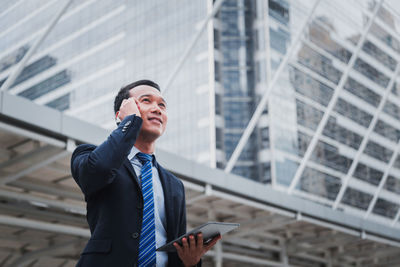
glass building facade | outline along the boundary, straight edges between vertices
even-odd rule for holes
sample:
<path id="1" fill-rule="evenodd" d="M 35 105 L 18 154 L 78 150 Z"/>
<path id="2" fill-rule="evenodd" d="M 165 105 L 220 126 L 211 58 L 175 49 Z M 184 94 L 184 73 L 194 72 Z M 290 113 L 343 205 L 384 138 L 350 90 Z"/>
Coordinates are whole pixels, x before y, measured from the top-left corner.
<path id="1" fill-rule="evenodd" d="M 397 5 L 393 2 L 363 1 L 320 1 L 309 18 L 313 3 L 294 1 L 277 1 L 269 0 L 269 21 L 270 58 L 268 62 L 273 73 L 278 63 L 274 62 L 275 58 L 283 58 L 275 55 L 285 55 L 285 49 L 291 46 L 293 53 L 279 75 L 277 86 L 273 88 L 268 104 L 268 112 L 266 119 L 269 130 L 269 150 L 271 169 L 271 181 L 275 187 L 296 194 L 342 210 L 384 223 L 395 224 L 398 219 L 400 200 L 395 188 L 399 180 L 398 158 L 399 134 L 399 99 L 397 94 L 399 53 L 397 47 L 399 36 Z M 293 44 L 293 39 L 298 33 L 291 27 L 302 25 L 307 16 L 308 20 L 299 39 Z M 309 158 L 305 157 L 313 137 L 316 141 Z M 296 173 L 304 160 L 304 170 Z M 295 175 L 300 175 L 298 180 L 294 180 Z M 320 126 L 321 133 L 316 132 Z"/>
<path id="2" fill-rule="evenodd" d="M 400 133 L 400 81 L 398 77 L 398 65 L 400 58 L 400 9 L 396 1 L 339 0 L 335 1 L 263 0 L 225 0 L 206 30 L 202 34 L 165 94 L 168 103 L 169 123 L 166 133 L 160 140 L 160 147 L 172 152 L 212 167 L 225 168 L 237 144 L 263 95 L 268 92 L 268 101 L 232 172 L 275 188 L 380 222 L 397 225 L 400 207 L 400 160 L 398 156 Z M 88 0 L 73 2 L 25 67 L 8 92 L 23 97 L 109 129 L 114 129 L 113 110 L 113 98 L 120 87 L 132 81 L 147 78 L 157 81 L 163 88 L 179 60 L 213 6 L 214 1 L 153 0 L 149 1 L 100 1 Z M 60 7 L 60 1 L 21 1 L 3 1 L 0 10 L 0 85 L 4 82 L 44 30 Z M 304 169 L 297 171 L 303 163 Z M 311 144 L 313 149 L 306 153 Z"/>
<path id="3" fill-rule="evenodd" d="M 188 5 L 178 1 L 73 1 L 69 7 L 41 44 L 8 92 L 25 97 L 39 104 L 54 108 L 81 119 L 109 129 L 115 128 L 113 109 L 114 98 L 119 88 L 133 81 L 141 79 L 150 79 L 156 81 L 163 88 L 180 55 L 192 39 L 192 35 L 207 14 L 207 1 L 197 1 Z M 196 44 L 188 59 L 174 80 L 165 96 L 168 102 L 169 122 L 167 134 L 161 140 L 163 148 L 210 165 L 210 109 L 209 82 L 209 43 L 206 32 Z M 0 13 L 0 52 L 0 84 L 2 84 L 28 50 L 42 34 L 52 19 L 66 1 L 4 1 Z"/>

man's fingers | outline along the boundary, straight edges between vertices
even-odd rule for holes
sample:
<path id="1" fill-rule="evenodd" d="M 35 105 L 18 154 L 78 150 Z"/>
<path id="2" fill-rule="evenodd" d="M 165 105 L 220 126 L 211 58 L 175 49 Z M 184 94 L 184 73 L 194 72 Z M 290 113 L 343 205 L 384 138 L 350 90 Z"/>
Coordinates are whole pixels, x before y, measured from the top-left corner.
<path id="1" fill-rule="evenodd" d="M 140 109 L 138 100 L 136 98 L 132 97 L 131 97 L 127 99 L 123 99 L 119 110 L 120 111 L 120 115 L 119 117 L 122 121 L 124 117 L 130 115 L 135 114 L 140 117 L 141 117 Z"/>
<path id="2" fill-rule="evenodd" d="M 190 235 L 189 238 L 189 243 L 190 247 L 195 247 L 196 246 L 195 239 L 193 235 Z"/>
<path id="3" fill-rule="evenodd" d="M 176 249 L 178 253 L 178 255 L 181 255 L 183 253 L 183 249 L 182 248 L 178 243 L 174 242 L 173 245 Z"/>
<path id="4" fill-rule="evenodd" d="M 202 233 L 198 233 L 197 236 L 197 247 L 202 247 L 203 245 L 203 237 Z"/>
<path id="5" fill-rule="evenodd" d="M 221 235 L 219 235 L 215 237 L 205 246 L 204 247 L 204 248 L 207 252 L 210 249 L 222 238 Z"/>
<path id="6" fill-rule="evenodd" d="M 183 239 L 182 237 L 183 250 L 188 250 L 189 249 L 189 245 L 187 241 L 187 239 L 185 236 Z"/>
<path id="7" fill-rule="evenodd" d="M 140 106 L 139 101 L 135 98 L 133 98 L 139 111 L 140 111 Z"/>
<path id="8" fill-rule="evenodd" d="M 195 252 L 196 248 L 196 243 L 195 239 L 193 235 L 190 235 L 189 238 L 190 252 L 193 253 Z"/>

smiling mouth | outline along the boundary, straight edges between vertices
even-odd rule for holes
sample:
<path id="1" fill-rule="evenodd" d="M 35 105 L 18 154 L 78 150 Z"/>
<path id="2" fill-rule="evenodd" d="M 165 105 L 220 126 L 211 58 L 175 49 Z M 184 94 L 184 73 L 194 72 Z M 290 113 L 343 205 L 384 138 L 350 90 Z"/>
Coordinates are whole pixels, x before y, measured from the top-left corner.
<path id="1" fill-rule="evenodd" d="M 160 119 L 156 118 L 149 118 L 148 120 L 153 122 L 157 122 L 161 124 L 162 124 L 162 121 Z"/>

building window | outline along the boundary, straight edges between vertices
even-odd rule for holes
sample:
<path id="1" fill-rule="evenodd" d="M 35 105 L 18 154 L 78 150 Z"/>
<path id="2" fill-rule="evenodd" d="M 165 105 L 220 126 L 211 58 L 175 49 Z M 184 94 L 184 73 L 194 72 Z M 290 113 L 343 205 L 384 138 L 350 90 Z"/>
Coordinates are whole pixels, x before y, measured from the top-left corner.
<path id="1" fill-rule="evenodd" d="M 215 94 L 215 112 L 217 115 L 221 115 L 222 113 L 222 99 L 220 95 L 219 94 Z"/>
<path id="2" fill-rule="evenodd" d="M 261 178 L 261 182 L 264 183 L 271 183 L 271 168 L 270 163 L 263 163 L 261 166 L 262 171 Z"/>
<path id="3" fill-rule="evenodd" d="M 384 87 L 388 84 L 390 79 L 385 75 L 367 63 L 361 59 L 358 58 L 355 63 L 354 68 L 356 70 L 362 74 L 369 79 L 381 86 Z"/>
<path id="4" fill-rule="evenodd" d="M 378 198 L 373 209 L 373 213 L 386 217 L 393 219 L 396 215 L 397 212 L 399 208 L 399 205 L 396 204 L 381 198 Z"/>
<path id="5" fill-rule="evenodd" d="M 365 149 L 365 154 L 366 154 L 377 159 L 382 161 L 386 163 L 389 162 L 391 155 L 392 157 L 393 151 L 374 142 L 370 140 L 367 145 Z"/>
<path id="6" fill-rule="evenodd" d="M 344 89 L 349 92 L 368 103 L 376 107 L 379 105 L 381 99 L 380 95 L 377 94 L 365 86 L 353 79 L 349 77 L 346 82 L 344 86 Z"/>
<path id="7" fill-rule="evenodd" d="M 220 82 L 221 80 L 221 66 L 219 62 L 217 61 L 214 62 L 215 66 L 214 64 L 215 72 L 215 81 L 216 81 Z"/>
<path id="8" fill-rule="evenodd" d="M 332 200 L 335 199 L 340 189 L 341 184 L 341 180 L 339 178 L 307 167 L 304 171 L 301 178 L 300 182 L 300 186 L 301 190 L 306 192 Z"/>
<path id="9" fill-rule="evenodd" d="M 269 129 L 268 127 L 264 128 L 263 128 L 260 130 L 261 134 L 261 148 L 264 149 L 268 149 L 270 146 Z"/>
<path id="10" fill-rule="evenodd" d="M 335 111 L 344 116 L 367 128 L 368 128 L 373 116 L 357 107 L 347 102 L 341 98 L 339 98 L 334 109 Z"/>
<path id="11" fill-rule="evenodd" d="M 289 7 L 288 2 L 287 4 L 286 1 L 268 0 L 269 10 L 269 15 L 271 16 L 283 24 L 286 25 L 288 24 L 290 18 L 289 15 Z"/>
<path id="12" fill-rule="evenodd" d="M 223 130 L 220 128 L 216 128 L 216 147 L 217 149 L 221 149 L 222 151 L 223 147 L 224 140 L 223 135 Z"/>
<path id="13" fill-rule="evenodd" d="M 369 204 L 372 199 L 372 195 L 366 193 L 361 191 L 356 190 L 352 188 L 348 187 L 343 196 L 342 202 L 345 204 L 364 210 L 368 209 Z"/>
<path id="14" fill-rule="evenodd" d="M 382 172 L 371 167 L 365 165 L 361 163 L 358 163 L 353 175 L 355 177 L 359 179 L 367 182 L 374 185 L 378 185 L 383 175 L 383 173 Z"/>

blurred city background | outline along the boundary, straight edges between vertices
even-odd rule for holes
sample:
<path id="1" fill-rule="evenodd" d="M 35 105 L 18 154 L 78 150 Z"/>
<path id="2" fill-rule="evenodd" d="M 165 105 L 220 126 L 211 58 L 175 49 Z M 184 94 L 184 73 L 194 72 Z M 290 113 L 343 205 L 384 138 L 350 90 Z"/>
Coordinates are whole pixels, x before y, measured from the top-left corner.
<path id="1" fill-rule="evenodd" d="M 159 83 L 168 104 L 169 120 L 166 133 L 159 141 L 157 155 L 167 168 L 183 180 L 186 187 L 189 229 L 207 220 L 239 222 L 243 225 L 204 257 L 204 266 L 400 266 L 400 78 L 400 3 L 395 0 L 210 0 L 131 0 L 2 0 L 0 7 L 0 266 L 74 266 L 85 243 L 90 236 L 85 219 L 85 202 L 69 171 L 69 160 L 75 145 L 86 142 L 98 144 L 116 127 L 113 112 L 114 97 L 121 86 L 140 79 L 150 79 Z"/>

